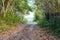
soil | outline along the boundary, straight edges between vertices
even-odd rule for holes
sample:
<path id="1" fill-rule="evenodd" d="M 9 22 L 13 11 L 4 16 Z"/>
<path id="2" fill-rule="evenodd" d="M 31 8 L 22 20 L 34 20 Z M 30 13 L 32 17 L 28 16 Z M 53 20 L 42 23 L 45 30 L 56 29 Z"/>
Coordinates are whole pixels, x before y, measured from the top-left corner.
<path id="1" fill-rule="evenodd" d="M 40 29 L 38 25 L 34 25 L 33 27 L 25 27 L 28 25 L 17 25 L 19 26 L 15 27 L 8 31 L 6 31 L 1 34 L 0 35 L 0 40 L 60 40 L 60 38 L 58 38 L 47 33 L 46 30 L 42 30 L 41 27 Z"/>

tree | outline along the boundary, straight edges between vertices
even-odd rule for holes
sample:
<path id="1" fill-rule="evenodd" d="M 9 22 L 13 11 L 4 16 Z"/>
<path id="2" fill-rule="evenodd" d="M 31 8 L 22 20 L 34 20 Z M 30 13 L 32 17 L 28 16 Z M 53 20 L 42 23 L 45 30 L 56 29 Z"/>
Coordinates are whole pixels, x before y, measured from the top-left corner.
<path id="1" fill-rule="evenodd" d="M 16 23 L 21 22 L 22 22 L 24 18 L 24 15 L 30 13 L 28 12 L 33 10 L 32 9 L 28 4 L 28 0 L 0 0 L 0 21 L 1 19 L 7 22 L 8 23 L 13 23 L 18 22 Z"/>
<path id="2" fill-rule="evenodd" d="M 31 11 L 31 6 L 30 8 L 27 2 L 29 1 L 25 0 L 0 0 L 0 12 L 4 14 L 4 18 L 6 16 L 6 12 L 9 11 L 14 13 L 15 15 L 17 11 L 18 12 L 24 14 L 28 13 L 28 11 Z"/>
<path id="3" fill-rule="evenodd" d="M 54 34 L 58 36 L 60 36 L 60 20 L 59 22 L 60 18 L 60 1 L 58 0 L 35 0 L 35 4 L 37 7 L 36 6 L 37 9 L 35 10 L 38 10 L 42 12 L 42 14 L 46 14 L 45 15 L 45 16 L 45 18 L 41 18 L 43 19 L 41 21 L 40 17 L 37 19 L 36 19 L 38 24 L 40 25 L 40 27 L 48 28 L 48 30 L 52 32 Z M 40 16 L 41 15 L 40 12 L 36 11 L 35 14 L 36 12 L 40 15 L 37 16 Z M 36 18 L 36 14 L 35 17 Z M 43 16 L 44 16 L 44 15 L 42 15 Z M 47 20 L 48 19 L 50 20 Z"/>

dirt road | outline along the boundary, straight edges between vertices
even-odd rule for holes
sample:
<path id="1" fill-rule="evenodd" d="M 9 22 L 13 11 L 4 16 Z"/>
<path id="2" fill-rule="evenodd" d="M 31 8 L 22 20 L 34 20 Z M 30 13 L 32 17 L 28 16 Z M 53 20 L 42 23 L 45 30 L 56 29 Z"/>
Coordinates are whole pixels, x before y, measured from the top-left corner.
<path id="1" fill-rule="evenodd" d="M 34 24 L 26 24 L 21 27 L 17 26 L 19 27 L 17 29 L 12 31 L 11 34 L 8 35 L 8 34 L 2 36 L 1 34 L 0 36 L 0 40 L 60 40 L 60 39 L 57 39 L 57 38 L 53 36 L 48 34 L 40 28 L 39 29 L 38 25 Z"/>

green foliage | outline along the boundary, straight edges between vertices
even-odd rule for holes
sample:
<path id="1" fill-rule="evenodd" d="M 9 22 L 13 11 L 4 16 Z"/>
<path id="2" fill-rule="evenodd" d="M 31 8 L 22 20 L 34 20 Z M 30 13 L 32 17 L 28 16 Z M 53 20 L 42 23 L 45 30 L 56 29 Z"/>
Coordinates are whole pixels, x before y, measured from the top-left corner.
<path id="1" fill-rule="evenodd" d="M 23 23 L 26 23 L 28 20 L 25 18 L 23 18 L 22 22 L 23 20 Z"/>
<path id="2" fill-rule="evenodd" d="M 0 32 L 3 31 L 4 31 L 11 28 L 11 24 L 12 26 L 22 23 L 26 23 L 27 21 L 28 20 L 24 18 L 24 15 L 30 13 L 28 12 L 33 10 L 32 9 L 28 4 L 28 0 L 0 0 Z"/>
<path id="3" fill-rule="evenodd" d="M 53 32 L 54 34 L 60 36 L 60 16 L 55 16 L 48 22 L 50 23 L 49 27 Z"/>
<path id="4" fill-rule="evenodd" d="M 37 22 L 40 26 L 40 27 L 44 28 L 48 28 L 49 32 L 50 31 L 55 35 L 60 36 L 60 17 L 58 16 L 53 16 L 50 20 L 42 19 L 37 20 Z"/>
<path id="5" fill-rule="evenodd" d="M 16 16 L 18 15 L 13 15 L 15 14 L 8 11 L 6 14 L 6 17 L 4 19 L 8 25 L 9 24 L 20 23 L 20 17 Z"/>
<path id="6" fill-rule="evenodd" d="M 0 3 L 0 19 L 2 19 L 6 21 L 7 23 L 7 24 L 20 23 L 22 21 L 25 21 L 27 19 L 22 18 L 22 14 L 24 18 L 24 15 L 30 13 L 28 12 L 33 10 L 32 9 L 28 4 L 28 0 L 1 0 Z M 19 16 L 20 14 L 20 18 Z M 18 12 L 18 13 L 17 14 L 17 12 Z M 4 16 L 4 17 L 3 18 L 3 16 Z M 23 20 L 23 19 L 24 19 L 25 20 Z"/>
<path id="7" fill-rule="evenodd" d="M 14 0 L 14 3 L 12 5 L 15 12 L 17 11 L 23 14 L 26 14 L 30 11 L 32 11 L 31 7 L 28 5 L 28 1 L 26 0 Z"/>
<path id="8" fill-rule="evenodd" d="M 36 4 L 38 9 L 40 10 L 44 10 L 44 12 L 49 12 L 47 11 L 52 12 L 60 12 L 60 7 L 59 9 L 60 5 L 60 1 L 58 0 L 35 0 L 36 3 L 34 4 Z"/>
<path id="9" fill-rule="evenodd" d="M 38 13 L 34 16 L 36 17 L 34 18 L 36 22 L 41 26 L 39 27 L 48 28 L 48 30 L 50 30 L 52 32 L 54 32 L 52 33 L 58 36 L 60 36 L 60 15 L 59 16 L 54 13 L 58 12 L 60 13 L 60 7 L 59 9 L 60 5 L 60 1 L 58 0 L 35 0 L 35 3 L 37 7 L 36 8 L 35 13 Z M 41 13 L 44 14 L 45 13 L 47 14 L 47 11 L 49 13 L 53 13 L 53 15 L 54 15 L 56 16 L 49 15 L 52 16 L 49 20 L 47 20 L 44 15 L 39 14 Z M 45 17 L 41 17 L 43 18 L 41 19 L 40 15 L 43 16 Z M 39 9 L 39 13 L 38 11 Z M 43 13 L 42 12 L 43 12 L 45 12 Z M 57 13 L 57 14 L 58 14 L 59 13 Z M 38 14 L 38 15 L 37 16 L 37 14 Z M 40 11 L 41 11 L 41 12 L 40 12 Z"/>
<path id="10" fill-rule="evenodd" d="M 37 21 L 40 26 L 43 27 L 47 27 L 49 24 L 47 20 L 43 19 L 40 19 Z"/>
<path id="11" fill-rule="evenodd" d="M 42 11 L 41 9 L 41 11 L 38 9 L 36 9 L 34 16 L 34 21 L 37 21 L 41 19 L 44 19 L 45 15 Z"/>

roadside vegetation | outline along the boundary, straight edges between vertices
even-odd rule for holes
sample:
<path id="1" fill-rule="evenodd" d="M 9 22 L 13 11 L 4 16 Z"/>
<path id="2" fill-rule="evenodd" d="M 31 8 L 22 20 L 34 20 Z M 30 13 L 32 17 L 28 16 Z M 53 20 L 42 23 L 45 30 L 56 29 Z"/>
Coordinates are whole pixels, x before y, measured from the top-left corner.
<path id="1" fill-rule="evenodd" d="M 36 8 L 34 21 L 35 21 L 41 26 L 39 27 L 46 28 L 50 31 L 49 32 L 53 34 L 53 35 L 60 36 L 60 2 L 59 4 L 60 1 L 58 0 L 35 0 L 36 4 L 35 2 L 36 6 Z"/>
<path id="2" fill-rule="evenodd" d="M 23 17 L 25 16 L 23 15 L 29 14 L 29 10 L 30 11 L 34 11 L 35 13 L 34 17 L 35 15 L 34 20 L 34 21 L 38 23 L 39 24 L 41 28 L 45 28 L 49 30 L 49 32 L 55 35 L 60 36 L 60 1 L 58 0 L 34 0 L 35 2 L 33 6 L 29 6 L 28 4 L 28 0 L 0 0 L 0 32 L 10 29 L 10 28 L 22 23 L 26 23 L 27 21 L 27 19 Z M 33 9 L 34 10 L 32 10 L 32 9 Z"/>
<path id="3" fill-rule="evenodd" d="M 28 5 L 28 0 L 0 0 L 0 32 L 10 29 L 12 27 L 13 27 L 18 24 L 25 23 L 27 22 L 27 19 L 25 18 L 24 17 L 25 14 L 29 14 L 29 11 L 32 11 L 31 7 Z"/>

